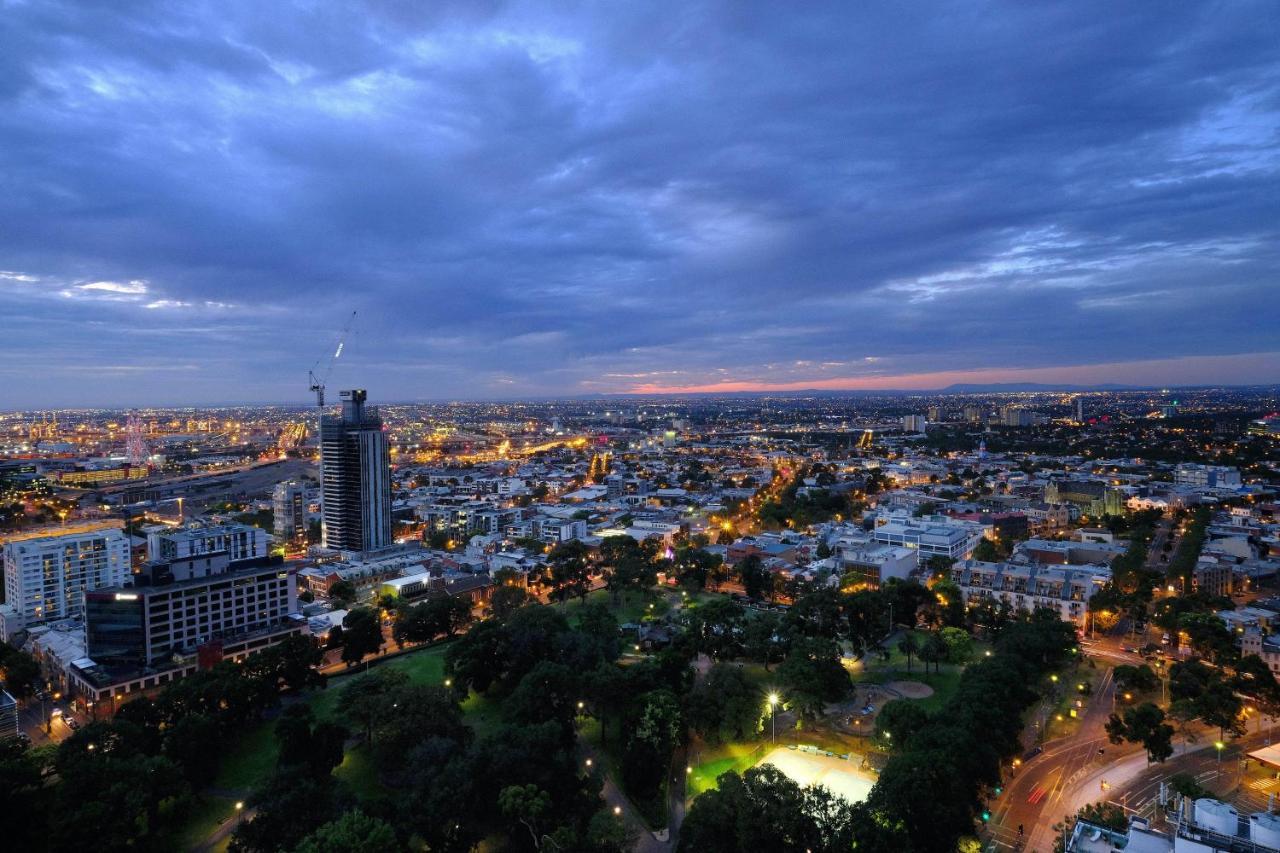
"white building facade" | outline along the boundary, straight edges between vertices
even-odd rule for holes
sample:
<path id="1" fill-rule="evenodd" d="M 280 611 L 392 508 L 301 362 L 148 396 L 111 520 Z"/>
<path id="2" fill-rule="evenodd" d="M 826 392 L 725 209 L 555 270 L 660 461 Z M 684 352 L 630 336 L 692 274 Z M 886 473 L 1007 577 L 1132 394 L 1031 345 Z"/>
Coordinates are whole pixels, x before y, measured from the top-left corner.
<path id="1" fill-rule="evenodd" d="M 83 614 L 85 592 L 95 589 L 123 585 L 131 579 L 129 539 L 121 529 L 108 529 L 34 538 L 7 543 L 2 551 L 6 600 L 10 613 L 5 622 L 6 635 L 26 625 Z"/>

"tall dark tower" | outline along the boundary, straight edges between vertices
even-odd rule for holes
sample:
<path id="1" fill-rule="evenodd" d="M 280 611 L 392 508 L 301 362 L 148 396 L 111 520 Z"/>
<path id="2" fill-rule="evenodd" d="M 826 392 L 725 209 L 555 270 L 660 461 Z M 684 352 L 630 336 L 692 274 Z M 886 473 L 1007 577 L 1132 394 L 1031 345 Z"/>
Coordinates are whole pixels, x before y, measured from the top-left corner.
<path id="1" fill-rule="evenodd" d="M 376 409 L 364 407 L 367 393 L 363 388 L 341 392 L 342 406 L 341 415 L 322 415 L 320 428 L 323 511 L 323 539 L 325 547 L 339 550 L 365 552 L 377 550 L 392 545 L 390 463 L 388 442 Z"/>

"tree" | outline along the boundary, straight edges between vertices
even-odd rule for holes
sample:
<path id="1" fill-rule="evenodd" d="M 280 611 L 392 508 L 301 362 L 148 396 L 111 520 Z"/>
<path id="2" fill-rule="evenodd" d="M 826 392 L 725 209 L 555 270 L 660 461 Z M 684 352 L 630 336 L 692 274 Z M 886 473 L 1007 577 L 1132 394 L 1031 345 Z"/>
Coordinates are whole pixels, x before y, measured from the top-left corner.
<path id="1" fill-rule="evenodd" d="M 498 807 L 504 817 L 523 826 L 530 835 L 535 849 L 541 850 L 541 821 L 551 809 L 552 803 L 550 795 L 532 783 L 527 785 L 510 785 L 501 790 L 498 797 Z"/>
<path id="2" fill-rule="evenodd" d="M 912 658 L 920 651 L 921 647 L 919 642 L 911 631 L 907 631 L 899 642 L 897 648 L 907 659 L 907 663 L 908 673 L 912 670 Z"/>
<path id="3" fill-rule="evenodd" d="M 700 853 L 744 853 L 748 851 L 773 851 L 827 853 L 850 850 L 853 846 L 854 809 L 845 802 L 832 797 L 821 788 L 803 789 L 771 764 L 762 764 L 739 775 L 730 771 L 717 779 L 717 787 L 702 794 L 695 800 L 682 827 L 678 850 Z M 896 849 L 881 846 L 867 849 Z"/>
<path id="4" fill-rule="evenodd" d="M 512 721 L 528 724 L 535 724 L 547 721 L 556 721 L 561 727 L 567 744 L 573 741 L 575 729 L 575 720 L 579 713 L 578 703 L 583 701 L 583 685 L 578 673 L 564 665 L 553 661 L 542 661 L 523 677 L 515 689 L 504 703 L 505 710 Z"/>
<path id="5" fill-rule="evenodd" d="M 1187 613 L 1180 616 L 1178 622 L 1178 630 L 1186 634 L 1191 647 L 1200 654 L 1218 662 L 1231 661 L 1238 655 L 1230 632 L 1222 621 L 1216 615 L 1209 613 Z"/>
<path id="6" fill-rule="evenodd" d="M 949 627 L 941 629 L 940 634 L 947 647 L 947 659 L 950 663 L 961 665 L 969 663 L 973 659 L 975 645 L 972 636 L 966 631 L 960 628 Z"/>
<path id="7" fill-rule="evenodd" d="M 673 750 L 683 737 L 684 723 L 679 700 L 673 692 L 663 689 L 651 691 L 637 698 L 628 713 L 628 737 L 624 745 L 622 767 L 624 783 L 628 791 L 642 799 L 649 799 L 657 793 L 669 766 Z"/>
<path id="8" fill-rule="evenodd" d="M 995 542 L 990 539 L 984 537 L 973 550 L 973 559 L 984 562 L 997 562 L 1001 560 L 1001 553 Z"/>
<path id="9" fill-rule="evenodd" d="M 379 668 L 367 673 L 359 675 L 343 688 L 338 698 L 337 709 L 342 718 L 350 721 L 364 730 L 366 740 L 372 740 L 374 726 L 381 721 L 388 708 L 386 697 L 408 682 L 408 676 L 401 669 Z"/>
<path id="10" fill-rule="evenodd" d="M 340 816 L 332 778 L 328 776 L 315 776 L 299 768 L 278 770 L 249 800 L 258 812 L 254 818 L 238 826 L 233 835 L 229 850 L 233 853 L 274 853 L 281 850 L 292 850 L 315 830 Z"/>
<path id="11" fill-rule="evenodd" d="M 739 649 L 744 617 L 742 608 L 728 598 L 720 597 L 700 605 L 692 613 L 690 628 L 690 634 L 697 649 L 717 659 L 723 659 L 734 656 Z"/>
<path id="12" fill-rule="evenodd" d="M 1129 690 L 1143 692 L 1153 690 L 1159 686 L 1159 679 L 1154 671 L 1146 664 L 1136 665 L 1138 666 L 1122 664 L 1114 667 L 1113 676 L 1117 687 L 1123 690 Z"/>
<path id="13" fill-rule="evenodd" d="M 877 716 L 875 726 L 877 735 L 887 735 L 895 746 L 905 746 L 912 736 L 925 727 L 929 721 L 929 715 L 919 703 L 911 700 L 896 699 L 886 703 Z"/>
<path id="14" fill-rule="evenodd" d="M 316 777 L 325 777 L 343 761 L 347 730 L 340 725 L 325 721 L 317 724 L 309 705 L 299 704 L 287 709 L 276 722 L 275 734 L 279 749 L 277 760 L 277 767 L 301 769 Z"/>
<path id="15" fill-rule="evenodd" d="M 342 660 L 350 666 L 362 660 L 367 655 L 377 653 L 381 648 L 383 636 L 380 622 L 376 613 L 368 608 L 358 607 L 349 611 L 343 620 L 343 643 Z"/>
<path id="16" fill-rule="evenodd" d="M 0 641 L 0 679 L 9 693 L 17 698 L 23 698 L 29 695 L 40 681 L 40 667 L 33 656 Z"/>
<path id="17" fill-rule="evenodd" d="M 716 743 L 722 740 L 740 740 L 759 733 L 764 707 L 764 699 L 760 691 L 739 667 L 728 664 L 715 664 L 708 673 L 705 681 L 690 694 L 687 701 L 687 713 L 691 727 L 709 742 Z"/>
<path id="18" fill-rule="evenodd" d="M 742 651 L 747 658 L 758 661 L 764 665 L 767 672 L 771 663 L 783 659 L 789 642 L 789 636 L 783 630 L 780 617 L 772 613 L 764 613 L 746 621 L 742 628 Z"/>
<path id="19" fill-rule="evenodd" d="M 778 677 L 786 686 L 789 699 L 804 716 L 815 718 L 822 714 L 826 703 L 842 700 L 850 689 L 851 681 L 848 673 L 841 664 L 838 646 L 831 640 L 823 638 L 805 638 L 794 643 L 791 651 L 778 669 Z"/>
<path id="20" fill-rule="evenodd" d="M 934 663 L 934 673 L 938 672 L 939 663 L 947 659 L 948 646 L 938 632 L 930 632 L 921 646 L 919 652 L 919 656 L 926 665 L 926 672 L 929 663 Z"/>
<path id="21" fill-rule="evenodd" d="M 312 638 L 299 633 L 289 635 L 280 642 L 249 656 L 243 667 L 246 675 L 261 680 L 275 689 L 296 690 L 323 683 L 323 679 L 317 671 L 324 654 Z"/>
<path id="22" fill-rule="evenodd" d="M 1164 762 L 1172 753 L 1173 727 L 1164 722 L 1165 718 L 1164 712 L 1152 703 L 1146 702 L 1134 707 L 1125 709 L 1123 716 L 1112 713 L 1105 727 L 1111 742 L 1116 744 L 1126 741 L 1143 744 L 1147 751 L 1149 762 Z"/>
<path id="23" fill-rule="evenodd" d="M 481 622 L 460 639 L 448 647 L 445 656 L 445 669 L 458 689 L 463 691 L 474 690 L 479 693 L 486 692 L 492 684 L 500 679 L 506 671 L 508 664 L 509 637 L 504 622 L 490 620 Z M 521 611 L 516 611 L 511 618 L 517 617 Z"/>
<path id="24" fill-rule="evenodd" d="M 29 748 L 23 740 L 8 737 L 0 739 L 0 802 L 6 805 L 0 809 L 0 836 L 16 850 L 37 850 L 47 847 L 45 836 L 48 830 L 47 822 L 53 791 L 45 786 L 43 778 L 46 769 L 36 750 Z"/>
<path id="25" fill-rule="evenodd" d="M 374 698 L 376 706 L 373 717 L 373 756 L 383 773 L 395 775 L 404 770 L 414 749 L 425 742 L 436 739 L 462 744 L 470 741 L 470 731 L 463 723 L 460 708 L 452 692 L 442 687 L 417 684 L 399 683 L 386 693 Z"/>
<path id="26" fill-rule="evenodd" d="M 556 545 L 548 555 L 548 559 L 553 587 L 552 596 L 562 603 L 575 596 L 584 597 L 589 589 L 589 564 L 587 558 L 587 546 L 581 541 L 576 539 Z"/>
<path id="27" fill-rule="evenodd" d="M 489 604 L 495 619 L 503 619 L 523 605 L 529 600 L 528 592 L 521 586 L 502 584 L 493 591 Z"/>
<path id="28" fill-rule="evenodd" d="M 339 580 L 331 584 L 328 590 L 328 596 L 330 600 L 339 603 L 349 603 L 355 601 L 357 597 L 357 592 L 355 587 L 351 582 L 344 580 Z"/>
<path id="29" fill-rule="evenodd" d="M 320 826 L 302 840 L 294 853 L 381 853 L 401 849 L 393 827 L 384 821 L 367 816 L 357 809 L 344 813 L 335 820 Z"/>
<path id="30" fill-rule="evenodd" d="M 163 738 L 163 755 L 179 768 L 187 781 L 196 790 L 211 783 L 218 772 L 220 760 L 219 744 L 222 740 L 222 735 L 218 722 L 204 714 L 189 714 L 181 717 L 165 730 Z"/>
<path id="31" fill-rule="evenodd" d="M 773 576 L 764 566 L 760 557 L 753 553 L 748 555 L 740 561 L 737 567 L 745 591 L 748 597 L 757 600 L 773 594 Z"/>

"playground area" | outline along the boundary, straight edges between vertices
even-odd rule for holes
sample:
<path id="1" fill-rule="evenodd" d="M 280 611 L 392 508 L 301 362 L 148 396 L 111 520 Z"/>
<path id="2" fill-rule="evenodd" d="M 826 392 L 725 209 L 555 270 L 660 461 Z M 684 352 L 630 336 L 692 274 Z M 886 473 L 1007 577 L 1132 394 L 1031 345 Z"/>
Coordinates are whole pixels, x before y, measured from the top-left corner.
<path id="1" fill-rule="evenodd" d="M 850 803 L 857 803 L 865 800 L 875 782 L 875 777 L 872 773 L 859 769 L 861 755 L 839 756 L 813 747 L 799 746 L 775 748 L 762 759 L 761 763 L 770 763 L 802 787 L 814 784 L 822 785 L 834 794 Z"/>

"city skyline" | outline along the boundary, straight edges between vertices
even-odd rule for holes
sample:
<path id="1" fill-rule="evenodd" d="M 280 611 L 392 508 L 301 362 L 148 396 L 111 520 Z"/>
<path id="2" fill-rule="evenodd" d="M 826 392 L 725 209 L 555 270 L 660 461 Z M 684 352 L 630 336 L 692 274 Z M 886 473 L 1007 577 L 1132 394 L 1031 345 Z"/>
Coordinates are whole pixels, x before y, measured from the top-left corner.
<path id="1" fill-rule="evenodd" d="M 885 9 L 730 7 L 704 3 L 671 12 L 638 5 L 560 13 L 518 4 L 259 12 L 253 5 L 112 8 L 14 6 L 0 25 L 0 309 L 4 314 L 0 369 L 7 409 L 306 401 L 306 369 L 329 356 L 347 314 L 360 313 L 330 385 L 367 387 L 376 400 L 512 399 L 630 393 L 936 389 L 967 382 L 1161 386 L 1274 383 L 1280 375 L 1276 286 L 1280 186 L 1274 10 L 1265 4 L 1123 10 L 1096 2 L 1035 9 L 1012 4 Z"/>

